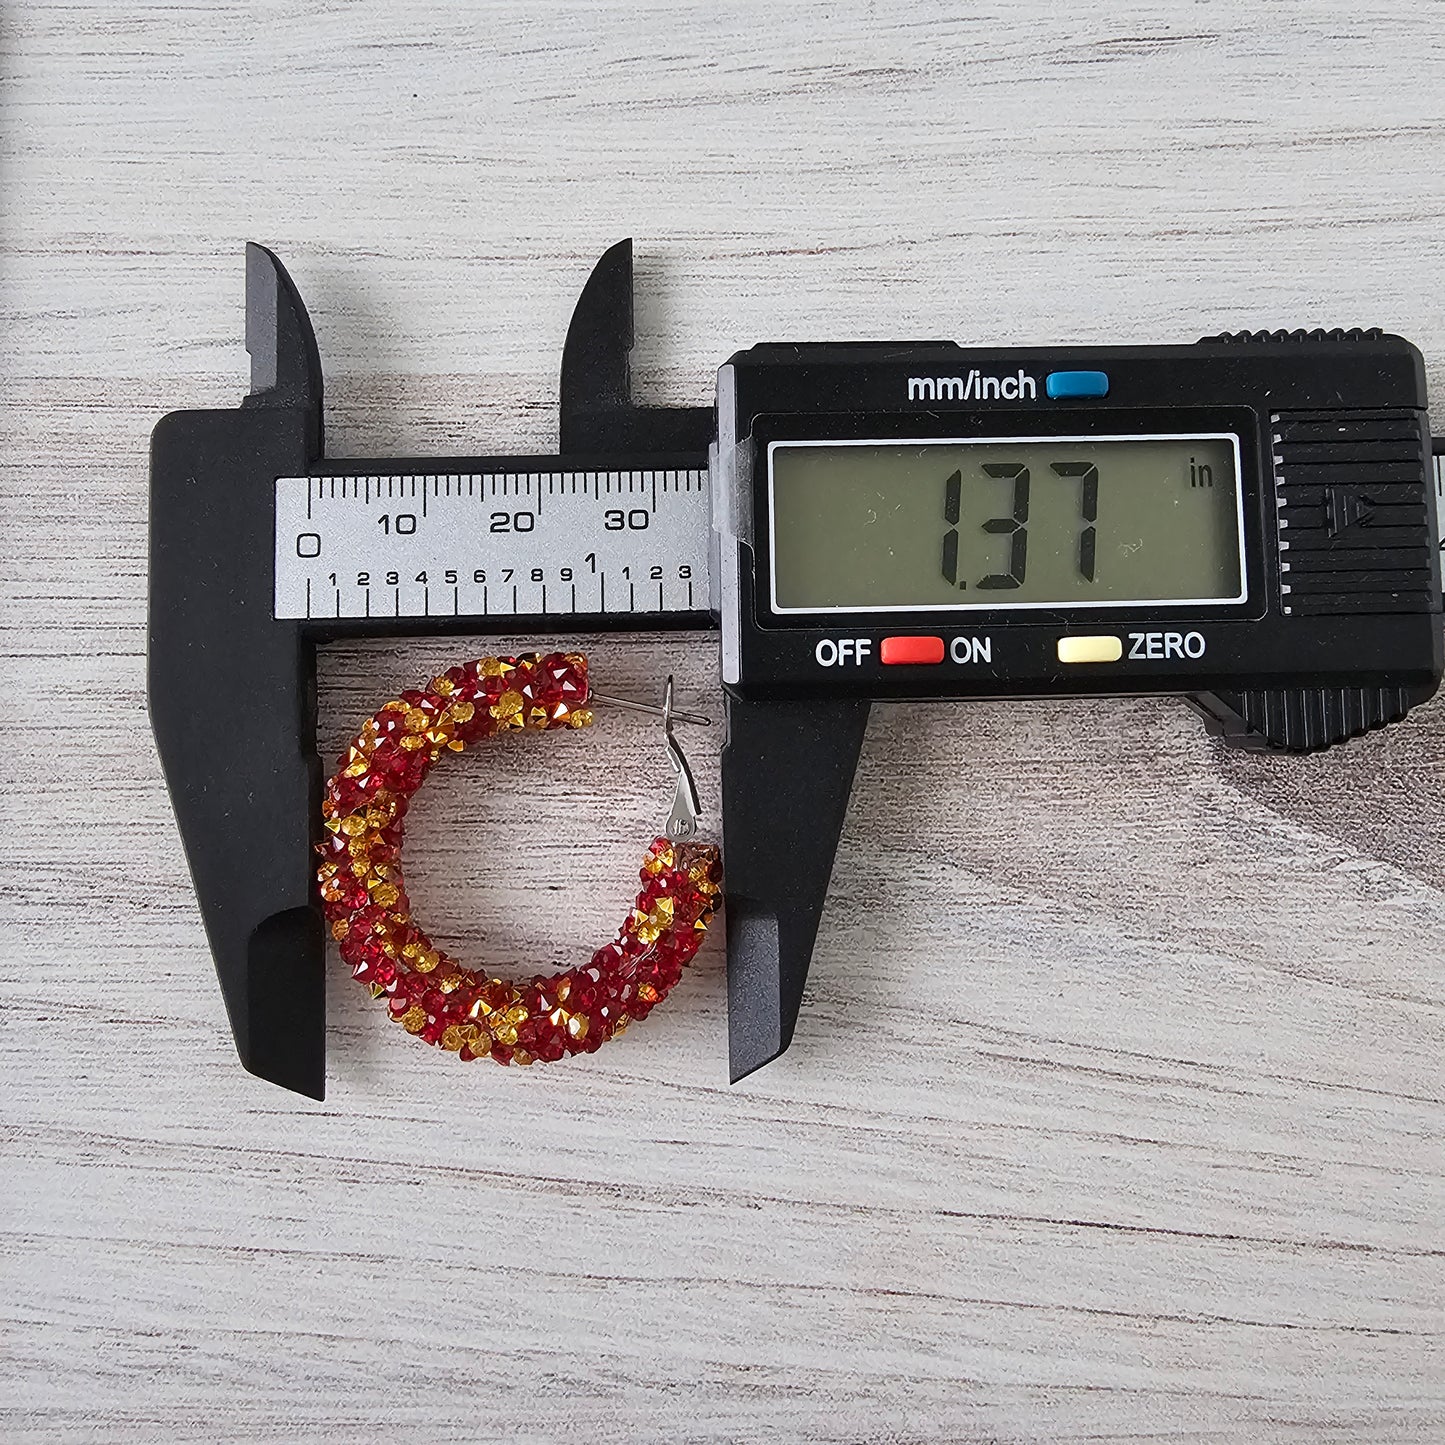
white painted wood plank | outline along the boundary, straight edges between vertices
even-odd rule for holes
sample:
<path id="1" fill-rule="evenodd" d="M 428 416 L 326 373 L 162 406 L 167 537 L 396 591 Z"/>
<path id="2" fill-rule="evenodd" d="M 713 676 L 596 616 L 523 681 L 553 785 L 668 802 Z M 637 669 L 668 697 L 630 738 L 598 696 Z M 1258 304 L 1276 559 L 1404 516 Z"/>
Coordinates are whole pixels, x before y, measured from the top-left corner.
<path id="1" fill-rule="evenodd" d="M 241 243 L 266 240 L 291 264 L 320 333 L 334 455 L 547 449 L 555 438 L 556 365 L 572 302 L 593 257 L 621 234 L 638 236 L 640 381 L 659 400 L 700 402 L 725 355 L 758 339 L 924 335 L 972 341 L 1178 339 L 1243 325 L 1385 324 L 1413 338 L 1445 384 L 1444 42 L 1431 4 L 1009 6 L 587 5 L 76 4 L 15 9 L 0 96 L 3 156 L 0 608 L 10 758 L 0 780 L 0 1435 L 8 1441 L 1029 1440 L 1416 1441 L 1445 1439 L 1445 1145 L 1439 708 L 1322 759 L 1247 758 L 1218 750 L 1182 705 L 1157 702 L 879 708 L 871 724 L 797 1043 L 775 1067 L 729 1090 L 721 951 L 715 940 L 665 1009 L 594 1059 L 525 1072 L 463 1067 L 391 1031 L 343 976 L 333 987 L 327 1104 L 296 1102 L 237 1069 L 144 716 L 145 444 L 153 420 L 172 406 L 233 405 L 243 386 Z M 642 845 L 664 815 L 667 770 L 644 724 L 620 717 L 588 735 L 469 756 L 418 804 L 414 859 L 420 901 L 468 957 L 492 957 L 517 925 L 534 959 L 571 958 L 615 927 Z M 322 660 L 326 750 L 385 693 L 484 643 L 338 646 Z M 713 639 L 582 639 L 614 691 L 641 694 L 673 670 L 688 701 L 719 717 Z M 715 820 L 717 729 L 688 739 Z"/>

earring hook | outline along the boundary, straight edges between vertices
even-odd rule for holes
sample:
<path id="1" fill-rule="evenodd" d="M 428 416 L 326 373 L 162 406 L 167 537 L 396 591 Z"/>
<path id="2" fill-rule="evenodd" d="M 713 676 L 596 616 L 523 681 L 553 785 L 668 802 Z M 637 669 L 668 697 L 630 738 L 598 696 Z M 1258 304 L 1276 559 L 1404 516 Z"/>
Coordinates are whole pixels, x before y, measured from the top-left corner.
<path id="1" fill-rule="evenodd" d="M 666 835 L 675 842 L 685 841 L 697 835 L 701 808 L 693 774 L 673 730 L 674 721 L 710 726 L 711 720 L 705 716 L 684 712 L 673 708 L 674 678 L 670 674 L 665 681 L 662 708 L 596 692 L 590 693 L 589 701 L 611 705 L 661 718 L 668 760 L 676 776 L 674 795 L 666 826 Z"/>
<path id="2" fill-rule="evenodd" d="M 674 681 L 670 674 L 665 684 L 662 722 L 668 758 L 676 774 L 674 798 L 667 822 L 667 836 L 674 841 L 684 841 L 696 835 L 701 810 L 695 782 L 689 766 L 673 731 L 673 703 Z"/>

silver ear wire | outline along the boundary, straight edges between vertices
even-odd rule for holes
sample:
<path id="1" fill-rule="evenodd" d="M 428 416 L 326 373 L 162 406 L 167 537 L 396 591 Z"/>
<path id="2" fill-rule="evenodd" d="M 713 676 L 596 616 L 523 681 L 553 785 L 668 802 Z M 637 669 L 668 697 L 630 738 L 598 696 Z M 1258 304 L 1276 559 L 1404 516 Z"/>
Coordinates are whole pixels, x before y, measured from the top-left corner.
<path id="1" fill-rule="evenodd" d="M 684 841 L 697 835 L 700 806 L 695 781 L 687 761 L 673 732 L 673 702 L 674 681 L 670 674 L 665 684 L 662 717 L 665 744 L 669 760 L 677 776 L 673 801 L 666 825 L 667 836 L 674 841 Z"/>
<path id="2" fill-rule="evenodd" d="M 696 785 L 690 767 L 673 731 L 675 721 L 708 726 L 711 720 L 704 716 L 673 709 L 674 679 L 670 674 L 666 681 L 661 708 L 606 694 L 590 691 L 589 702 L 610 705 L 660 718 L 662 722 L 665 746 L 669 762 L 676 776 L 674 795 L 666 826 L 666 835 L 674 841 L 684 841 L 696 836 L 701 811 Z"/>

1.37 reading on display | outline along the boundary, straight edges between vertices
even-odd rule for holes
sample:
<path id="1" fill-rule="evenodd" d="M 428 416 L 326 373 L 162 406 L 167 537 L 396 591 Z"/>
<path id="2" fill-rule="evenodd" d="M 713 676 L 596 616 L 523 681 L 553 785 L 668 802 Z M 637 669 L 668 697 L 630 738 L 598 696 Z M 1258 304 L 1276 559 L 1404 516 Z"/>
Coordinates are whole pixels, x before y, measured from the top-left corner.
<path id="1" fill-rule="evenodd" d="M 1229 433 L 1191 435 L 839 442 L 774 441 L 768 446 L 773 611 L 784 612 L 944 610 L 962 608 L 1081 607 L 1238 602 L 1244 600 L 1243 517 L 1238 438 Z"/>

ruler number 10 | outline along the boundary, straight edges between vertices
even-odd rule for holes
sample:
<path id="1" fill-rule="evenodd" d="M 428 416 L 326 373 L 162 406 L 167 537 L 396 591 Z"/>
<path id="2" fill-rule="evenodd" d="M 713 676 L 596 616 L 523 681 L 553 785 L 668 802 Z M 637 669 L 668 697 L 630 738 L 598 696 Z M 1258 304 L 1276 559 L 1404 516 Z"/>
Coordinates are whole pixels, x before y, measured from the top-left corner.
<path id="1" fill-rule="evenodd" d="M 378 516 L 377 521 L 386 535 L 413 535 L 417 529 L 417 519 L 414 513 L 401 513 L 394 516 L 390 514 L 382 514 Z"/>

